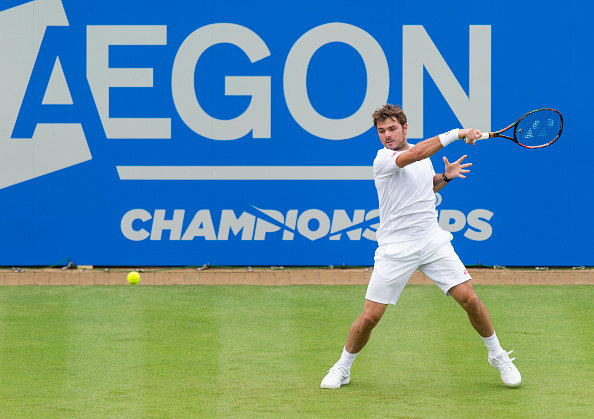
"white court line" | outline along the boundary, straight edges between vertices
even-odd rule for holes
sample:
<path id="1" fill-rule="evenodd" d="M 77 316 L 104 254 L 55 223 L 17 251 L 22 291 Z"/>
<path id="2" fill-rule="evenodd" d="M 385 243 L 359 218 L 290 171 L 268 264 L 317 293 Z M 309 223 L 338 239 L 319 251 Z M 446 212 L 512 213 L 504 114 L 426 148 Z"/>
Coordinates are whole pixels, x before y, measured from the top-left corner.
<path id="1" fill-rule="evenodd" d="M 371 166 L 116 166 L 121 180 L 373 180 L 373 170 Z"/>

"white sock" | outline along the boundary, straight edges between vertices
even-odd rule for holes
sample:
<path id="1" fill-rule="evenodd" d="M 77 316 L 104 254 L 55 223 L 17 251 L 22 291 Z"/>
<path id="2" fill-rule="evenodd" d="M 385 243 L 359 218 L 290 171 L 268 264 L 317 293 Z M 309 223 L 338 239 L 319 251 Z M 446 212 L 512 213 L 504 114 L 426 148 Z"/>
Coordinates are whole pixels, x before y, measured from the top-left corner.
<path id="1" fill-rule="evenodd" d="M 486 338 L 482 338 L 484 341 L 489 351 L 489 357 L 493 358 L 502 353 L 503 352 L 505 352 L 501 346 L 497 337 L 496 333 L 494 332 L 492 336 Z"/>
<path id="2" fill-rule="evenodd" d="M 348 352 L 343 347 L 343 352 L 339 361 L 337 362 L 341 365 L 349 369 L 351 368 L 353 362 L 358 354 L 359 353 L 352 354 Z"/>

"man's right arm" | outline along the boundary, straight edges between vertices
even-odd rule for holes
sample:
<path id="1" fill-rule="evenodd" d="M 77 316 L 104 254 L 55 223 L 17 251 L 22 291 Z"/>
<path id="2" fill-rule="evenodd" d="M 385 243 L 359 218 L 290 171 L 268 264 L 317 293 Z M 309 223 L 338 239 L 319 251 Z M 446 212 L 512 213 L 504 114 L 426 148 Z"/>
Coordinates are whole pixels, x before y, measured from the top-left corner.
<path id="1" fill-rule="evenodd" d="M 416 144 L 410 149 L 397 155 L 396 164 L 398 167 L 402 168 L 410 164 L 427 158 L 433 155 L 443 147 L 443 146 L 438 136 L 436 136 L 422 141 Z"/>
<path id="2" fill-rule="evenodd" d="M 396 165 L 401 168 L 402 168 L 414 162 L 422 160 L 431 156 L 444 147 L 440 138 L 440 136 L 435 136 L 415 144 L 411 149 L 399 154 L 396 159 Z M 481 131 L 471 128 L 469 129 L 460 129 L 458 132 L 458 139 L 466 137 L 470 140 L 469 144 L 474 144 L 474 141 L 481 136 Z"/>

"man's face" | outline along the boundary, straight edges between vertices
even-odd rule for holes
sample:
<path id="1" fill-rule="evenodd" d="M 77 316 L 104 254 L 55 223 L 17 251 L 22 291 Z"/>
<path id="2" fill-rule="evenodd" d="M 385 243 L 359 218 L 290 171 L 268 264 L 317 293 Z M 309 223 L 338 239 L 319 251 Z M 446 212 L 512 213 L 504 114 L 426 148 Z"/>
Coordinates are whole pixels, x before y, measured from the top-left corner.
<path id="1" fill-rule="evenodd" d="M 407 145 L 406 137 L 407 129 L 407 123 L 405 123 L 403 127 L 399 122 L 392 118 L 388 118 L 383 121 L 377 123 L 377 130 L 381 143 L 387 148 L 393 150 L 399 150 L 404 149 Z"/>

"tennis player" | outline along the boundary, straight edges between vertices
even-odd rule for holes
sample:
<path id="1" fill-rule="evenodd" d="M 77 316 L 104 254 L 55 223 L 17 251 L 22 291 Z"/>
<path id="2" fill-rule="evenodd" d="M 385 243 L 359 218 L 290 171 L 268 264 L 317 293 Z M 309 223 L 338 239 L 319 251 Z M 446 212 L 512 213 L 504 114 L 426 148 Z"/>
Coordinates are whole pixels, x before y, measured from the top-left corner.
<path id="1" fill-rule="evenodd" d="M 380 223 L 377 233 L 378 248 L 375 254 L 375 263 L 366 294 L 363 312 L 352 324 L 340 359 L 328 372 L 321 382 L 321 387 L 335 389 L 350 382 L 350 369 L 357 355 L 367 343 L 373 328 L 377 325 L 389 304 L 395 305 L 404 287 L 416 268 L 429 277 L 448 296 L 452 296 L 465 310 L 472 325 L 484 341 L 488 349 L 488 362 L 499 371 L 504 384 L 514 387 L 521 383 L 521 375 L 509 355 L 501 346 L 492 325 L 488 311 L 473 289 L 471 277 L 450 243 L 453 237 L 450 233 L 443 230 L 438 225 L 434 194 L 455 178 L 464 178 L 472 163 L 462 163 L 467 156 L 463 156 L 451 164 L 444 155 L 445 169 L 443 173 L 436 174 L 429 158 L 448 144 L 465 137 L 472 143 L 481 136 L 481 132 L 474 129 L 455 129 L 412 145 L 407 142 L 407 119 L 400 107 L 387 104 L 373 114 L 374 124 L 384 149 L 379 150 L 373 164 L 374 178 L 379 200 Z"/>

